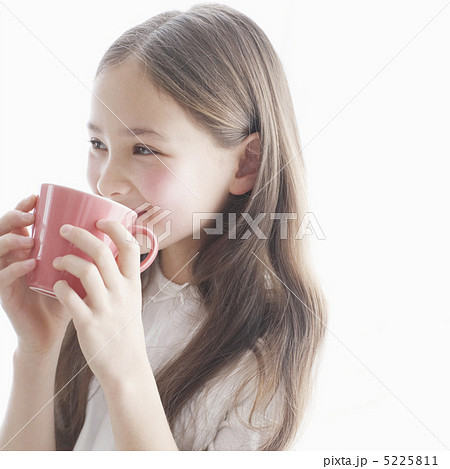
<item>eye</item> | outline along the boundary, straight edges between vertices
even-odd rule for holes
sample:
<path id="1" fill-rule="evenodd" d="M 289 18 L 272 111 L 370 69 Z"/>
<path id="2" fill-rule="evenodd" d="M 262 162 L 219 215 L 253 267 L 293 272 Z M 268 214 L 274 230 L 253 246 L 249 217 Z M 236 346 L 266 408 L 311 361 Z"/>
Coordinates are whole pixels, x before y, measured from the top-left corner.
<path id="1" fill-rule="evenodd" d="M 135 149 L 136 149 L 138 155 L 160 155 L 161 153 L 147 146 L 137 145 L 136 145 Z M 98 150 L 105 150 L 106 148 L 103 143 L 95 139 L 91 139 L 87 141 L 91 144 L 93 149 Z M 101 148 L 100 145 L 103 145 L 104 148 Z"/>
<path id="2" fill-rule="evenodd" d="M 155 154 L 153 155 L 158 155 L 161 153 L 147 146 L 136 146 L 135 148 L 138 150 L 143 150 L 149 153 L 139 153 L 138 151 L 138 154 L 144 155 Z"/>
<path id="3" fill-rule="evenodd" d="M 92 144 L 93 149 L 103 149 L 96 146 L 97 144 L 102 145 L 104 145 L 99 141 L 94 139 L 91 139 L 87 141 Z"/>

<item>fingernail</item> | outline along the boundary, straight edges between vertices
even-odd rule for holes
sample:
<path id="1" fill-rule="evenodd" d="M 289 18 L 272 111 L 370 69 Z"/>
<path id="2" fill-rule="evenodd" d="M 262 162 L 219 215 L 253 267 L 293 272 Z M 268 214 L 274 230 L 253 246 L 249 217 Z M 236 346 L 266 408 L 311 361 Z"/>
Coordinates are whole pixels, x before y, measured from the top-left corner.
<path id="1" fill-rule="evenodd" d="M 30 221 L 34 220 L 34 216 L 35 217 L 34 213 L 23 213 L 22 215 L 24 220 L 26 221 Z"/>
<path id="2" fill-rule="evenodd" d="M 60 233 L 64 235 L 67 235 L 72 230 L 72 226 L 70 225 L 63 225 L 60 229 Z"/>
<path id="3" fill-rule="evenodd" d="M 59 264 L 62 258 L 60 257 L 56 257 L 53 261 L 53 265 L 55 266 Z"/>

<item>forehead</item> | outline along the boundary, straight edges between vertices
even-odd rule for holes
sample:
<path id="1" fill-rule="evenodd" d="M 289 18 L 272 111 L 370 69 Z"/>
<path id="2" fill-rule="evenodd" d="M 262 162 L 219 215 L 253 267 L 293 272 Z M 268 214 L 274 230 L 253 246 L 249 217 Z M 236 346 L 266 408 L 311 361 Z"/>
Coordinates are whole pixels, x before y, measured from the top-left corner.
<path id="1" fill-rule="evenodd" d="M 104 134 L 115 135 L 125 135 L 124 129 L 149 128 L 165 136 L 170 143 L 170 151 L 196 154 L 219 150 L 212 137 L 197 125 L 177 102 L 171 97 L 160 90 L 143 71 L 142 66 L 131 60 L 105 70 L 95 79 L 91 99 L 89 121 L 103 130 Z"/>
<path id="2" fill-rule="evenodd" d="M 90 104 L 90 122 L 103 129 L 121 131 L 126 126 L 131 128 L 140 127 L 150 127 L 163 134 L 176 134 L 185 131 L 190 127 L 194 127 L 183 109 L 170 97 L 162 93 L 143 72 L 142 68 L 136 63 L 130 61 L 110 68 L 103 72 L 95 79 Z"/>

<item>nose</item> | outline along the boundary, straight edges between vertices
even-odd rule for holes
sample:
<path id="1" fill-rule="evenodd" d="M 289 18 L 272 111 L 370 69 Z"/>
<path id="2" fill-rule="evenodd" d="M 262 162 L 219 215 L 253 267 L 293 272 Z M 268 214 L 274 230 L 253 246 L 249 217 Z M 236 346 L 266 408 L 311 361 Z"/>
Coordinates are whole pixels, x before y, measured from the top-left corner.
<path id="1" fill-rule="evenodd" d="M 110 155 L 110 157 L 101 169 L 99 178 L 97 182 L 97 191 L 104 197 L 109 198 L 120 195 L 127 194 L 131 188 L 131 184 L 128 176 L 129 174 L 123 159 L 118 155 Z"/>

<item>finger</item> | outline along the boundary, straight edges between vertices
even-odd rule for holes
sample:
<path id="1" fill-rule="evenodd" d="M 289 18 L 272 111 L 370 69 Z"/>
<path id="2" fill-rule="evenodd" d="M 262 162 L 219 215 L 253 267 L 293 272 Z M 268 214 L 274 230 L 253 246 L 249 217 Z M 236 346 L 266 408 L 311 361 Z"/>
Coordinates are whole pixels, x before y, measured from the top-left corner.
<path id="1" fill-rule="evenodd" d="M 28 258 L 33 244 L 31 241 L 24 242 L 23 246 L 16 244 L 19 239 L 31 239 L 28 232 L 24 226 L 28 223 L 22 219 L 23 212 L 13 211 L 9 212 L 0 218 L 0 269 L 3 269 L 14 262 Z M 18 236 L 19 238 L 12 238 Z M 27 247 L 26 243 L 29 243 Z"/>
<path id="2" fill-rule="evenodd" d="M 8 253 L 14 250 L 21 250 L 25 249 L 27 250 L 32 248 L 34 241 L 31 237 L 22 236 L 15 233 L 8 233 L 0 237 L 0 257 L 2 257 Z"/>
<path id="3" fill-rule="evenodd" d="M 18 234 L 28 234 L 28 231 L 24 228 L 27 226 L 34 223 L 35 217 L 33 213 L 25 213 L 21 211 L 17 210 L 10 210 L 0 218 L 0 236 L 15 230 L 21 232 Z"/>
<path id="4" fill-rule="evenodd" d="M 123 276 L 129 279 L 134 279 L 140 275 L 140 247 L 137 241 L 127 229 L 125 226 L 118 222 L 113 220 L 99 220 L 96 225 L 98 229 L 107 234 L 115 244 L 119 251 L 117 257 L 117 264 Z"/>
<path id="5" fill-rule="evenodd" d="M 27 212 L 33 209 L 35 205 L 37 196 L 34 194 L 32 194 L 27 197 L 23 199 L 16 205 L 15 209 L 20 211 Z"/>
<path id="6" fill-rule="evenodd" d="M 13 263 L 6 267 L 0 270 L 0 288 L 5 288 L 11 286 L 16 280 L 32 271 L 36 265 L 36 260 L 32 258 Z"/>
<path id="7" fill-rule="evenodd" d="M 72 288 L 68 284 L 65 280 L 58 280 L 53 286 L 53 291 L 57 298 L 66 309 L 67 309 L 73 320 L 75 328 L 78 330 L 86 324 L 88 324 L 92 314 L 89 308 L 86 304 Z"/>
<path id="8" fill-rule="evenodd" d="M 23 217 L 22 219 L 26 222 L 25 225 L 26 226 L 33 224 L 35 221 L 35 213 L 28 213 L 35 208 L 37 201 L 37 195 L 32 194 L 22 200 L 16 205 L 15 210 L 21 213 Z M 28 236 L 29 234 L 28 230 L 23 226 L 21 226 L 13 230 L 15 232 L 18 234 L 22 234 Z"/>
<path id="9" fill-rule="evenodd" d="M 56 270 L 68 272 L 80 280 L 88 296 L 91 306 L 96 309 L 104 306 L 104 294 L 106 287 L 98 269 L 93 263 L 87 260 L 71 254 L 58 258 L 53 261 L 53 266 Z"/>
<path id="10" fill-rule="evenodd" d="M 24 234 L 23 231 L 26 231 L 24 227 L 34 222 L 34 214 L 28 214 L 28 217 L 23 211 L 31 210 L 35 203 L 35 196 L 33 195 L 19 202 L 16 206 L 14 210 L 9 211 L 5 214 L 0 217 L 0 237 L 15 228 L 21 228 L 22 232 L 21 234 Z"/>
<path id="11" fill-rule="evenodd" d="M 83 228 L 70 225 L 63 225 L 69 227 L 69 231 L 67 233 L 60 229 L 61 236 L 72 243 L 82 251 L 92 258 L 100 273 L 102 279 L 102 284 L 111 290 L 119 287 L 119 280 L 117 276 L 117 264 L 109 247 L 102 241 L 94 235 Z"/>

